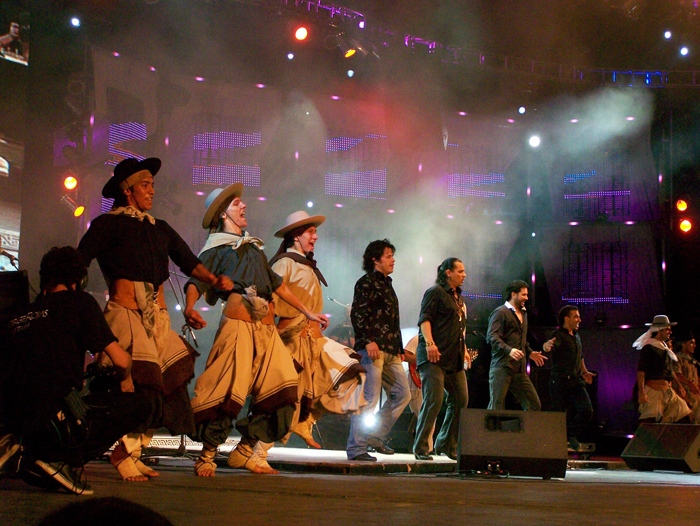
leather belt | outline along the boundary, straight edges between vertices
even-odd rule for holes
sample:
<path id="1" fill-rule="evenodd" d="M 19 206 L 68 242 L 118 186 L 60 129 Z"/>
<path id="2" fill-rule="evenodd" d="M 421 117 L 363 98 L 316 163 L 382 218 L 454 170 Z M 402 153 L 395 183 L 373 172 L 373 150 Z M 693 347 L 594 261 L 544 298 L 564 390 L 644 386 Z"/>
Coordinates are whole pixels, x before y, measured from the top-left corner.
<path id="1" fill-rule="evenodd" d="M 253 319 L 249 311 L 248 302 L 243 299 L 242 295 L 235 293 L 230 293 L 227 299 L 223 314 L 227 317 L 253 323 L 257 321 L 266 325 L 274 325 L 274 307 L 272 302 L 268 302 L 269 309 L 268 312 L 264 318 L 260 320 Z"/>
<path id="2" fill-rule="evenodd" d="M 319 322 L 307 320 L 305 325 L 300 333 L 300 337 L 307 337 L 309 334 L 315 338 L 321 338 L 322 336 L 321 330 Z M 277 328 L 280 332 L 286 329 L 296 318 L 280 318 L 277 323 Z"/>

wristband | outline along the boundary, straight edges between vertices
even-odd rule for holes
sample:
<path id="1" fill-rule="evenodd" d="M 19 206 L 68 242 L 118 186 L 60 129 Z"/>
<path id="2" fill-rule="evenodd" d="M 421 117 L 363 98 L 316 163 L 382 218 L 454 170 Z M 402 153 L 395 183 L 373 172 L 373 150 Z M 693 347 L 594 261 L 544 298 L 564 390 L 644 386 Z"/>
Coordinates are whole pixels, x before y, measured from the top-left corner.
<path id="1" fill-rule="evenodd" d="M 427 348 L 427 347 L 434 346 L 435 344 L 435 342 L 433 341 L 427 341 L 426 344 L 426 350 Z"/>

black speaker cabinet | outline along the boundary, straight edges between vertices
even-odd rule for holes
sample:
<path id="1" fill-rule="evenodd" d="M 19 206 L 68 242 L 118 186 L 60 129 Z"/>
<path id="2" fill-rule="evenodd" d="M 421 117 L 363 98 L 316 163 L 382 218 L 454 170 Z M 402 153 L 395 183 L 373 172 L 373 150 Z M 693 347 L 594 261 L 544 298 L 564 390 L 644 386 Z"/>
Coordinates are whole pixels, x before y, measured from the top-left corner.
<path id="1" fill-rule="evenodd" d="M 662 470 L 673 471 L 682 471 L 688 473 L 700 473 L 700 425 L 686 424 L 651 424 L 645 423 L 640 425 L 621 456 L 625 463 L 631 468 L 642 471 Z"/>
<path id="2" fill-rule="evenodd" d="M 504 472 L 514 476 L 541 477 L 545 479 L 565 477 L 568 457 L 567 446 L 565 412 L 493 411 L 479 409 L 469 409 L 462 411 L 460 419 L 460 435 L 459 472 L 483 471 L 495 473 Z"/>

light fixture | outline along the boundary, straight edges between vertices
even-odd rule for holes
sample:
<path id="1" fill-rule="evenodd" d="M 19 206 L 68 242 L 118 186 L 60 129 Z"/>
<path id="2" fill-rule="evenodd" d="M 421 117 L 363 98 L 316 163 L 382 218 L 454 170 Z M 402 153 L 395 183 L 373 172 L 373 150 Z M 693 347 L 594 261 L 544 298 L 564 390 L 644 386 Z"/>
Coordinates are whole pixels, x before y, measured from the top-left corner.
<path id="1" fill-rule="evenodd" d="M 295 31 L 295 38 L 300 41 L 302 41 L 306 39 L 308 35 L 308 29 L 303 26 L 299 26 Z"/>
<path id="2" fill-rule="evenodd" d="M 67 195 L 64 195 L 60 200 L 63 205 L 70 209 L 74 217 L 80 217 L 84 212 L 85 208 L 83 205 L 79 205 L 74 201 Z"/>

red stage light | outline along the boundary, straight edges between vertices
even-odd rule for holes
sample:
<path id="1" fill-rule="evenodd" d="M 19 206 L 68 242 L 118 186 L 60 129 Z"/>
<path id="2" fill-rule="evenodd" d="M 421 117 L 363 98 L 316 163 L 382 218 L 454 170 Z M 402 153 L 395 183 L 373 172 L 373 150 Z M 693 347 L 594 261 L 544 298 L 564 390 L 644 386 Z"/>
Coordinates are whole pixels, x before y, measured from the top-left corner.
<path id="1" fill-rule="evenodd" d="M 298 28 L 297 28 L 295 32 L 295 38 L 300 41 L 304 40 L 306 39 L 308 35 L 308 31 L 306 27 L 302 26 Z"/>
<path id="2" fill-rule="evenodd" d="M 678 201 L 677 199 L 676 206 L 677 210 L 682 212 L 686 211 L 688 207 L 688 203 L 684 200 L 683 199 L 679 199 Z"/>
<path id="3" fill-rule="evenodd" d="M 681 231 L 686 232 L 686 233 L 690 231 L 692 227 L 692 222 L 686 219 L 680 222 L 680 227 Z"/>

